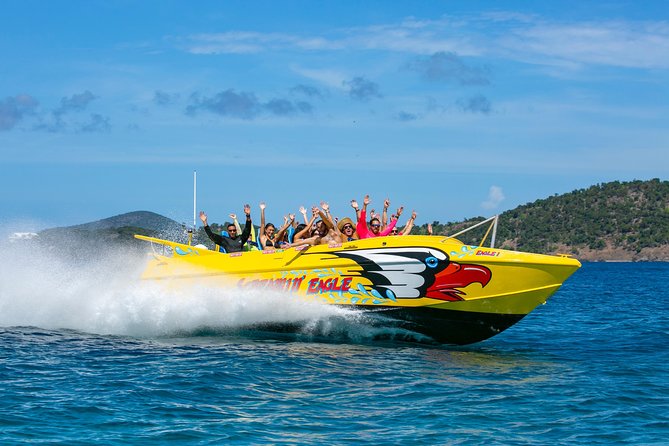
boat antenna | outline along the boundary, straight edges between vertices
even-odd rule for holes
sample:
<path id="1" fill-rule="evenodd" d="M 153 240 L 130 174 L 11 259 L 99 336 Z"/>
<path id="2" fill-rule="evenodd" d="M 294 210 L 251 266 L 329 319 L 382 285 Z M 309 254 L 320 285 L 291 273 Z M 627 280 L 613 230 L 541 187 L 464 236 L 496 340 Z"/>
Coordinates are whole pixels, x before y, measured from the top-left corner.
<path id="1" fill-rule="evenodd" d="M 193 229 L 195 229 L 196 225 L 196 202 L 197 182 L 197 171 L 193 171 L 193 182 L 194 180 L 193 187 Z"/>
<path id="2" fill-rule="evenodd" d="M 196 169 L 193 173 L 193 223 L 192 228 L 189 229 L 188 234 L 188 244 L 192 246 L 193 234 L 196 228 L 196 203 L 197 181 L 197 174 Z"/>

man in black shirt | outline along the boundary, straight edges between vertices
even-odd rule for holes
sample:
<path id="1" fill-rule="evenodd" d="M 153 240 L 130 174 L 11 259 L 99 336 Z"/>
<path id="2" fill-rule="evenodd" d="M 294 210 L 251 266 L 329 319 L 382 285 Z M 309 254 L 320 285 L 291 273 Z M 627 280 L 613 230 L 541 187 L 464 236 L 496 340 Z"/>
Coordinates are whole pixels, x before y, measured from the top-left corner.
<path id="1" fill-rule="evenodd" d="M 246 204 L 244 207 L 244 211 L 246 215 L 246 223 L 241 235 L 237 235 L 237 231 L 234 224 L 228 225 L 227 230 L 230 236 L 224 236 L 214 233 L 208 225 L 207 216 L 202 210 L 199 215 L 199 216 L 204 226 L 205 231 L 211 240 L 218 245 L 224 248 L 227 253 L 236 252 L 241 252 L 243 245 L 247 242 L 251 232 L 252 224 L 250 213 L 250 205 Z"/>

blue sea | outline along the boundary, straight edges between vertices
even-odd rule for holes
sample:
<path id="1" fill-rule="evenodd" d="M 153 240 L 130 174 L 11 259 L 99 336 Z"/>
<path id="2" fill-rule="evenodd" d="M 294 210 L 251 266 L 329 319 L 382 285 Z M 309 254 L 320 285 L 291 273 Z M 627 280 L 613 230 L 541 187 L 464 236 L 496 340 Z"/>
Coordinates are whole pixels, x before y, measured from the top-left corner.
<path id="1" fill-rule="evenodd" d="M 37 264 L 32 255 L 17 255 L 0 273 L 0 444 L 367 444 L 669 444 L 669 263 L 587 263 L 543 306 L 497 337 L 465 348 L 406 341 L 406 334 L 372 323 L 363 315 L 279 296 L 215 290 L 195 290 L 184 295 L 149 287 L 134 280 L 138 264 L 119 257 L 91 264 L 64 261 L 46 254 Z M 295 325 L 293 332 L 275 333 L 248 325 L 283 322 Z"/>

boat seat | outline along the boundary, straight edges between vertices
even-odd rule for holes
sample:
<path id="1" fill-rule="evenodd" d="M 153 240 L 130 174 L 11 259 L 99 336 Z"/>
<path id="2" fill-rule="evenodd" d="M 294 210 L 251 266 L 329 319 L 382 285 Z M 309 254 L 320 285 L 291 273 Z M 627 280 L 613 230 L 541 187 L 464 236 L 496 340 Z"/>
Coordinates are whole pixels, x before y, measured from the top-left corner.
<path id="1" fill-rule="evenodd" d="M 224 247 L 217 245 L 216 246 L 216 251 L 223 253 L 227 253 L 227 252 Z M 225 237 L 229 237 L 229 233 L 225 230 L 221 230 L 221 235 Z"/>

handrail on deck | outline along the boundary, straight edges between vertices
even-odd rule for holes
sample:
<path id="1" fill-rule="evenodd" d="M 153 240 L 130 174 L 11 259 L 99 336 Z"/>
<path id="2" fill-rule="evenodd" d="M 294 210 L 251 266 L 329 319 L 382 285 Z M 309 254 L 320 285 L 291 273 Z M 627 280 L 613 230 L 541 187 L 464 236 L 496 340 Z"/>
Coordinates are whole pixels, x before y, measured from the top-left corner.
<path id="1" fill-rule="evenodd" d="M 486 223 L 491 222 L 489 227 L 479 245 L 479 246 L 483 246 L 483 245 L 491 230 L 492 230 L 492 234 L 490 247 L 494 248 L 495 243 L 496 239 L 496 235 L 499 215 L 496 215 L 485 220 L 475 224 L 455 234 L 448 236 L 442 240 L 442 242 L 450 238 L 454 238 L 480 226 Z"/>

